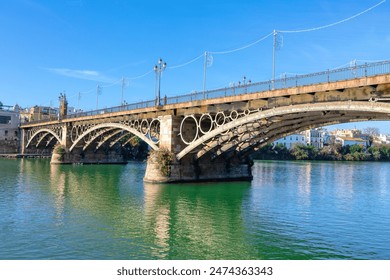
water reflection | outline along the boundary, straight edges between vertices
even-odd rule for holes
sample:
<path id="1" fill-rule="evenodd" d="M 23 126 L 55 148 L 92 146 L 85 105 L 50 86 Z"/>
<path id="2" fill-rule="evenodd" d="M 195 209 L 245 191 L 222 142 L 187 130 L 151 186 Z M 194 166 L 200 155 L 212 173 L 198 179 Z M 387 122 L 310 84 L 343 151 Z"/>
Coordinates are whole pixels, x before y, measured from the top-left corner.
<path id="1" fill-rule="evenodd" d="M 312 175 L 312 164 L 310 163 L 306 163 L 308 164 L 303 164 L 297 171 L 296 175 L 297 179 L 297 184 L 300 201 L 300 204 L 304 204 L 308 206 L 310 206 L 311 202 L 311 197 Z"/>
<path id="2" fill-rule="evenodd" d="M 51 189 L 54 194 L 54 202 L 56 213 L 57 226 L 63 225 L 63 223 L 65 200 L 66 177 L 65 173 L 59 171 L 59 165 L 51 165 L 50 168 L 50 181 Z"/>
<path id="3" fill-rule="evenodd" d="M 158 185 L 144 183 L 144 199 L 146 230 L 149 234 L 151 242 L 155 244 L 153 251 L 154 257 L 174 259 L 190 258 L 195 259 L 212 258 L 221 259 L 235 258 L 239 255 L 244 256 L 249 249 L 249 244 L 245 243 L 246 233 L 242 218 L 243 202 L 249 194 L 250 183 L 229 183 L 192 185 L 188 184 L 182 185 Z"/>
<path id="4" fill-rule="evenodd" d="M 389 214 L 390 202 L 390 163 L 306 162 L 256 162 L 253 168 L 253 182 L 162 185 L 144 184 L 142 180 L 145 168 L 143 163 L 130 163 L 126 166 L 112 165 L 56 166 L 45 160 L 25 160 L 7 161 L 0 159 L 0 209 L 2 217 L 0 221 L 0 259 L 213 259 L 269 259 L 390 258 L 390 219 Z"/>

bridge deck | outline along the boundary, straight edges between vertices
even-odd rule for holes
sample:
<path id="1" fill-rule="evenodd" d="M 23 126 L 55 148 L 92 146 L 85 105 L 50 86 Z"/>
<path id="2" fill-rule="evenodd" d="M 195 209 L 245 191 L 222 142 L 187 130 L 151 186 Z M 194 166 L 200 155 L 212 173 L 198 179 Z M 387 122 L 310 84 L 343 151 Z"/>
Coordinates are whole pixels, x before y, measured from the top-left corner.
<path id="1" fill-rule="evenodd" d="M 153 106 L 131 109 L 127 110 L 127 107 L 115 107 L 77 114 L 69 115 L 62 119 L 48 120 L 43 120 L 21 124 L 21 128 L 26 128 L 61 123 L 109 118 L 127 115 L 141 115 L 144 117 L 154 117 L 166 115 L 181 115 L 195 113 L 204 113 L 215 110 L 218 111 L 224 108 L 217 105 L 227 104 L 230 106 L 235 103 L 237 107 L 243 107 L 247 106 L 239 103 L 257 100 L 267 100 L 271 98 L 286 97 L 303 94 L 310 94 L 318 92 L 341 91 L 350 88 L 354 88 L 366 86 L 371 86 L 390 83 L 390 74 L 384 74 L 375 76 L 356 78 L 349 80 L 322 83 L 311 85 L 306 85 L 288 88 L 270 90 L 246 93 L 234 95 L 210 98 L 205 97 L 205 99 L 174 103 L 160 106 Z M 230 88 L 225 90 L 231 90 Z"/>

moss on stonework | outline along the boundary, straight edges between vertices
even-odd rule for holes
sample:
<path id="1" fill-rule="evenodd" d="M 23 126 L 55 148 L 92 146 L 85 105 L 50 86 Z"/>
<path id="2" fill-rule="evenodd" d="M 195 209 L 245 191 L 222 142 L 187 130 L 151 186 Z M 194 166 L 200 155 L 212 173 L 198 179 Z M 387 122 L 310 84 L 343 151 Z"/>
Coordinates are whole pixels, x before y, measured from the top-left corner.
<path id="1" fill-rule="evenodd" d="M 161 148 L 163 149 L 157 150 L 158 151 L 153 150 L 150 152 L 150 156 L 153 157 L 155 162 L 159 165 L 159 168 L 161 172 L 164 176 L 170 176 L 170 168 L 174 158 L 174 154 L 167 149 L 165 148 Z"/>
<path id="2" fill-rule="evenodd" d="M 59 144 L 54 147 L 54 153 L 59 155 L 58 159 L 59 161 L 63 161 L 64 160 L 64 156 L 66 152 L 66 151 L 65 147 L 62 145 Z"/>

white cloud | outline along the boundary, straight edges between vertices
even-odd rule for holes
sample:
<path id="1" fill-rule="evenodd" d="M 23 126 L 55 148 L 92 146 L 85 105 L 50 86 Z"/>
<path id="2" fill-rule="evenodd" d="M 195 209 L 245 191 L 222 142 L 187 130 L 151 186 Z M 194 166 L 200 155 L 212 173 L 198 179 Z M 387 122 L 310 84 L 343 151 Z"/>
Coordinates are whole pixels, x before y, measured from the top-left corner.
<path id="1" fill-rule="evenodd" d="M 70 77 L 78 79 L 89 80 L 106 83 L 112 83 L 116 81 L 116 79 L 108 77 L 98 71 L 92 70 L 79 70 L 64 68 L 45 68 L 49 71 L 62 76 Z"/>

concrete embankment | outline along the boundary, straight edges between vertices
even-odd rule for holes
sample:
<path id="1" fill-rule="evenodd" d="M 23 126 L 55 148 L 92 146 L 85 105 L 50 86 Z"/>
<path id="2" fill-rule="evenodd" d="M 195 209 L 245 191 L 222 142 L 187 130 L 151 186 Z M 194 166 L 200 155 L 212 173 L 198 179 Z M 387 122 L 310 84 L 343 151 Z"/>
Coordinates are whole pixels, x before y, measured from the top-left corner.
<path id="1" fill-rule="evenodd" d="M 0 154 L 0 158 L 7 158 L 11 159 L 22 158 L 51 158 L 51 155 L 32 154 Z"/>

